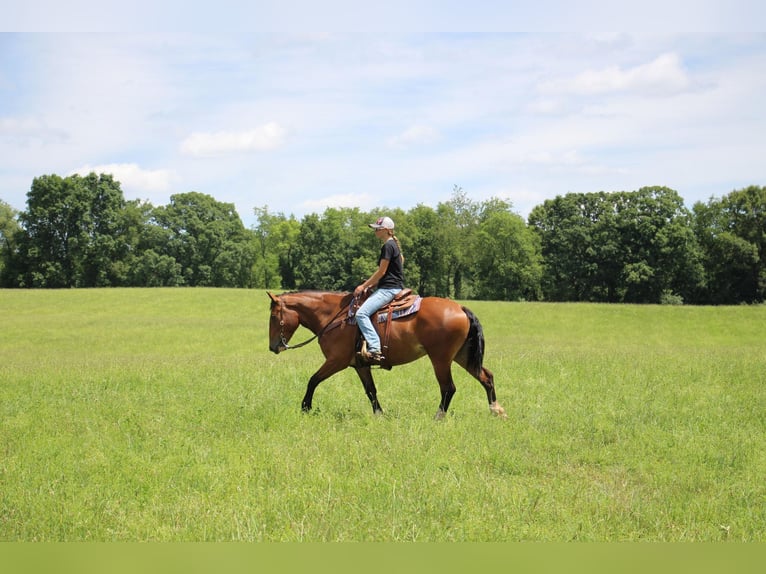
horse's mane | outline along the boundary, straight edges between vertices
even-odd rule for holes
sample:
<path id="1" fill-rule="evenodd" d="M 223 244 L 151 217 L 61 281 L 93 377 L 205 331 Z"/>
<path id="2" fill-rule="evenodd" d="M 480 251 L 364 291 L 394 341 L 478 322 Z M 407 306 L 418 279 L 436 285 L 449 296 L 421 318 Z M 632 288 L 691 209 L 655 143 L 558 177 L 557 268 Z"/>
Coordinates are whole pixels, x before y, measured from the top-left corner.
<path id="1" fill-rule="evenodd" d="M 310 293 L 319 294 L 335 294 L 342 295 L 349 294 L 349 291 L 330 291 L 315 289 L 301 289 L 282 293 L 283 295 L 298 294 L 312 294 Z"/>
<path id="2" fill-rule="evenodd" d="M 303 289 L 282 293 L 282 295 L 319 295 L 317 296 L 326 295 L 337 295 L 341 297 L 341 304 L 348 304 L 353 296 L 353 293 L 349 291 L 328 291 L 313 289 Z"/>

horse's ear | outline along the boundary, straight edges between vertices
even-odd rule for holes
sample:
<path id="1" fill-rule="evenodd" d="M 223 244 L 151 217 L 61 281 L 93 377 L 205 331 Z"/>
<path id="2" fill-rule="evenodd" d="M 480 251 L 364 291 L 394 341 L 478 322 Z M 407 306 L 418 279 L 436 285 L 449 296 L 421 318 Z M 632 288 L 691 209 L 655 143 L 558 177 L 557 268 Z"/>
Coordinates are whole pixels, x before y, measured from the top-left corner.
<path id="1" fill-rule="evenodd" d="M 277 298 L 270 292 L 267 292 L 268 295 L 272 302 L 277 302 Z"/>

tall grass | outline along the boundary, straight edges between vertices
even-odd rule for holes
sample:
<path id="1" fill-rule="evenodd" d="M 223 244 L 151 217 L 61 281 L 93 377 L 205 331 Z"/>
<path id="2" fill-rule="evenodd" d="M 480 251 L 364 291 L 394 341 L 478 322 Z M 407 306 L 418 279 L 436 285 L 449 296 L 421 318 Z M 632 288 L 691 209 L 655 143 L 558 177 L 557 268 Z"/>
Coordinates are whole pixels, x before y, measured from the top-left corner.
<path id="1" fill-rule="evenodd" d="M 319 386 L 310 416 L 299 411 L 307 380 L 323 360 L 316 344 L 276 356 L 267 352 L 268 299 L 262 291 L 198 289 L 115 289 L 52 291 L 0 291 L 0 540 L 42 540 L 475 541 L 555 540 L 766 541 L 766 307 L 681 307 L 469 302 L 483 324 L 487 343 L 486 366 L 495 372 L 498 398 L 510 415 L 505 421 L 490 416 L 482 387 L 456 367 L 457 392 L 445 421 L 433 421 L 440 394 L 427 360 L 375 374 L 385 417 L 374 417 L 358 378 L 348 369 Z"/>

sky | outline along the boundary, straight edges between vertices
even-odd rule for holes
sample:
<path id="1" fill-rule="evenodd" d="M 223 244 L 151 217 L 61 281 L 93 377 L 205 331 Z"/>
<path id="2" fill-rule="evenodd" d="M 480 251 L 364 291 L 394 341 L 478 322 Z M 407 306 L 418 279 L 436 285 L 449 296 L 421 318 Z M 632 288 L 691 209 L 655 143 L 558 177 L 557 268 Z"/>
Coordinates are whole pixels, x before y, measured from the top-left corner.
<path id="1" fill-rule="evenodd" d="M 111 173 L 120 183 L 125 197 L 165 205 L 173 194 L 197 190 L 234 205 L 246 226 L 255 225 L 254 207 L 300 218 L 333 207 L 358 207 L 366 211 L 439 204 L 450 199 L 457 185 L 471 200 L 507 199 L 524 218 L 535 205 L 570 192 L 629 191 L 658 184 L 676 190 L 688 206 L 751 185 L 766 185 L 766 10 L 756 2 L 629 3 L 617 21 L 605 18 L 597 3 L 541 2 L 560 16 L 552 26 L 540 12 L 524 14 L 511 25 L 501 23 L 515 15 L 513 2 L 493 3 L 502 19 L 489 9 L 464 19 L 457 2 L 398 3 L 390 16 L 376 21 L 373 4 L 353 3 L 357 12 L 338 18 L 306 9 L 291 13 L 284 0 L 281 10 L 264 10 L 264 3 L 246 2 L 224 17 L 187 11 L 174 20 L 181 2 L 145 3 L 149 12 L 119 4 L 73 16 L 71 5 L 89 7 L 84 0 L 67 3 L 30 0 L 2 7 L 6 20 L 0 29 L 0 199 L 22 211 L 33 179 L 44 174 Z M 221 0 L 219 7 L 236 7 L 234 0 Z"/>

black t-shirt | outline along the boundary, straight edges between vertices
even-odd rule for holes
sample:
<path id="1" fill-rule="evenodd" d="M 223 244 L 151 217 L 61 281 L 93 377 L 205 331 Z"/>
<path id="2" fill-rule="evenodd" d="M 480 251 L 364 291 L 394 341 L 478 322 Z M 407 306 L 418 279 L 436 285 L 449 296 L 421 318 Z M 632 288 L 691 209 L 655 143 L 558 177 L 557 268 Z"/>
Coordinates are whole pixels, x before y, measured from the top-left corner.
<path id="1" fill-rule="evenodd" d="M 403 267 L 401 253 L 396 243 L 393 239 L 389 239 L 382 245 L 378 262 L 379 266 L 381 261 L 385 259 L 389 261 L 388 267 L 384 275 L 380 280 L 377 287 L 380 288 L 397 288 L 402 289 L 404 285 Z"/>

